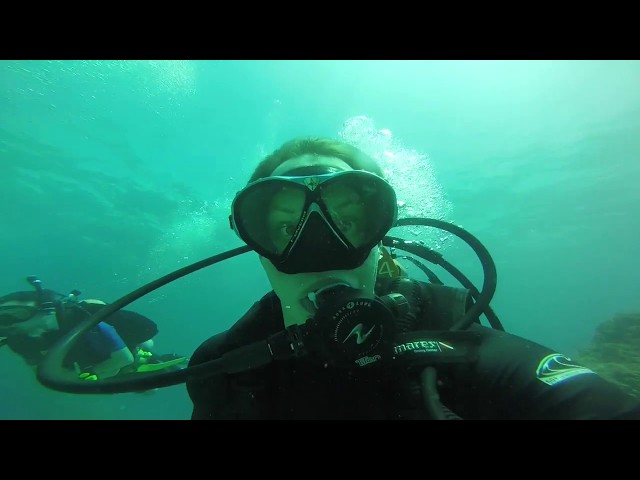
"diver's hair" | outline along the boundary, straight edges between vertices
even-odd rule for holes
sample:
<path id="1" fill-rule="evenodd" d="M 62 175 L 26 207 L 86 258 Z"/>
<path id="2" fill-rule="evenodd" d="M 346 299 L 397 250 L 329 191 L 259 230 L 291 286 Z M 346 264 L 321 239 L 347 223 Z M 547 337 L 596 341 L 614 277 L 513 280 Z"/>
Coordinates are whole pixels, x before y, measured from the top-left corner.
<path id="1" fill-rule="evenodd" d="M 375 160 L 353 145 L 337 140 L 329 138 L 308 136 L 295 138 L 285 143 L 272 153 L 263 159 L 258 165 L 249 179 L 248 183 L 271 176 L 276 168 L 289 159 L 305 155 L 311 155 L 336 157 L 342 160 L 355 170 L 363 170 L 377 175 L 384 178 L 382 170 Z"/>
<path id="2" fill-rule="evenodd" d="M 0 305 L 9 302 L 37 302 L 38 298 L 36 291 L 20 291 L 16 292 L 13 292 L 0 297 Z"/>

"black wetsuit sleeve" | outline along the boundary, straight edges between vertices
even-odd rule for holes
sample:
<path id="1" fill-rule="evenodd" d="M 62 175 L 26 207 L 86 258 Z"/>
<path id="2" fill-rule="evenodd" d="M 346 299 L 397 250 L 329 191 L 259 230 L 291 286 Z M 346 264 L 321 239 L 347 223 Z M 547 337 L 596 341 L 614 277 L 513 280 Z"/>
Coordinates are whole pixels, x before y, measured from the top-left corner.
<path id="1" fill-rule="evenodd" d="M 191 420 L 208 420 L 225 419 L 225 407 L 228 403 L 227 395 L 228 391 L 227 384 L 227 376 L 223 374 L 219 375 L 190 380 L 186 382 L 187 391 L 192 402 L 193 406 Z M 225 343 L 227 332 L 223 332 L 212 337 L 206 341 L 195 351 L 190 360 L 189 365 L 191 367 L 220 357 L 223 353 L 221 348 Z"/>
<path id="2" fill-rule="evenodd" d="M 232 386 L 229 375 L 223 373 L 190 380 L 186 383 L 187 391 L 193 404 L 192 420 L 215 420 L 248 418 L 246 412 L 255 412 L 254 404 L 260 403 L 254 394 L 256 381 L 261 379 L 265 373 L 258 369 L 254 371 L 234 375 L 234 381 Z M 233 327 L 210 338 L 197 348 L 190 360 L 189 366 L 195 366 L 209 361 L 218 359 L 232 351 L 255 341 L 262 340 L 269 334 L 268 326 L 271 298 L 268 294 L 253 305 Z M 262 412 L 257 412 L 257 418 L 261 418 Z"/>
<path id="3" fill-rule="evenodd" d="M 582 366 L 576 364 L 569 358 L 538 344 L 508 333 L 475 325 L 469 328 L 481 332 L 482 341 L 477 362 L 443 371 L 440 397 L 444 404 L 464 419 L 617 419 L 640 418 L 638 401 L 611 383 Z"/>

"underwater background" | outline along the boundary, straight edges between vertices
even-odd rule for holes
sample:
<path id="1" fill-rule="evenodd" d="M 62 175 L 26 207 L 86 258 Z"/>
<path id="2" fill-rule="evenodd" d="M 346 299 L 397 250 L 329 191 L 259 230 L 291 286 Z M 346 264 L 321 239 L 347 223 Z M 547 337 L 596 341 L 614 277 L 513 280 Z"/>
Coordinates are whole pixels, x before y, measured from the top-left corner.
<path id="1" fill-rule="evenodd" d="M 425 216 L 451 221 L 475 235 L 489 249 L 498 269 L 498 287 L 491 305 L 508 331 L 572 355 L 589 343 L 597 326 L 619 313 L 640 312 L 640 155 L 640 61 L 480 61 L 297 61 L 4 60 L 0 62 L 0 294 L 30 289 L 24 277 L 37 274 L 46 287 L 64 293 L 77 288 L 84 298 L 99 298 L 111 302 L 173 270 L 244 244 L 229 229 L 228 216 L 232 197 L 246 182 L 257 162 L 284 142 L 298 135 L 328 136 L 353 142 L 379 160 L 402 201 L 401 216 Z M 255 254 L 251 252 L 193 273 L 127 306 L 159 323 L 156 349 L 189 355 L 207 338 L 229 327 L 270 288 Z M 0 348 L 0 419 L 188 419 L 192 408 L 183 383 L 145 394 L 87 395 L 54 391 L 39 384 L 31 369 L 7 348 Z M 483 272 L 473 251 L 457 238 L 436 229 L 407 227 L 391 233 L 428 242 L 481 288 Z"/>

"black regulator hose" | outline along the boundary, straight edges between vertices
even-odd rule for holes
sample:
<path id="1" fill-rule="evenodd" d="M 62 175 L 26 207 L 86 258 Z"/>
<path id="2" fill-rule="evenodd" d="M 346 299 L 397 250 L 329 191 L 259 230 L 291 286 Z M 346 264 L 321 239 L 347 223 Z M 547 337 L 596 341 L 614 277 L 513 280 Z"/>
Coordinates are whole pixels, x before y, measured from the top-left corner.
<path id="1" fill-rule="evenodd" d="M 454 324 L 451 328 L 452 331 L 466 329 L 479 318 L 482 313 L 487 311 L 497 285 L 497 271 L 491 255 L 481 242 L 474 236 L 465 230 L 453 224 L 435 219 L 421 218 L 405 218 L 397 221 L 394 227 L 413 225 L 419 225 L 435 227 L 452 233 L 463 240 L 474 250 L 482 265 L 484 273 L 484 281 L 482 291 L 478 293 L 476 289 L 461 272 L 444 259 L 442 255 L 424 245 L 405 241 L 397 238 L 386 237 L 394 242 L 396 247 L 410 252 L 441 266 L 451 274 L 466 287 L 472 291 L 475 302 L 462 319 Z M 445 408 L 440 401 L 437 386 L 437 370 L 432 366 L 428 366 L 422 369 L 420 376 L 421 389 L 424 405 L 431 418 L 435 420 L 460 419 Z M 502 327 L 498 320 L 497 322 L 498 327 Z M 446 416 L 446 411 L 452 414 Z M 493 316 L 490 320 L 497 320 Z"/>
<path id="2" fill-rule="evenodd" d="M 73 373 L 64 371 L 63 359 L 82 334 L 110 315 L 136 300 L 163 286 L 195 271 L 252 250 L 247 246 L 242 246 L 191 264 L 141 287 L 102 309 L 64 335 L 60 341 L 50 349 L 37 370 L 38 382 L 49 388 L 70 393 L 123 393 L 170 386 L 196 378 L 203 378 L 223 372 L 245 371 L 268 363 L 280 357 L 287 358 L 298 344 L 294 338 L 274 339 L 266 339 L 230 352 L 222 358 L 173 372 L 144 374 L 134 378 L 108 379 L 95 382 L 80 381 Z M 496 269 L 489 253 L 477 239 L 461 228 L 440 220 L 424 218 L 405 218 L 399 220 L 394 227 L 413 225 L 429 226 L 449 231 L 468 243 L 474 250 L 482 263 L 485 279 L 475 303 L 461 320 L 453 326 L 451 330 L 462 330 L 472 324 L 487 307 L 496 288 Z M 426 367 L 421 376 L 426 409 L 436 418 L 448 418 L 447 409 L 439 404 L 434 367 Z M 396 246 L 435 264 L 452 268 L 438 253 L 418 242 L 394 241 L 392 237 L 385 237 L 382 243 L 392 247 Z M 403 321 L 411 323 L 411 319 L 407 316 Z M 42 286 L 35 281 L 34 287 Z"/>

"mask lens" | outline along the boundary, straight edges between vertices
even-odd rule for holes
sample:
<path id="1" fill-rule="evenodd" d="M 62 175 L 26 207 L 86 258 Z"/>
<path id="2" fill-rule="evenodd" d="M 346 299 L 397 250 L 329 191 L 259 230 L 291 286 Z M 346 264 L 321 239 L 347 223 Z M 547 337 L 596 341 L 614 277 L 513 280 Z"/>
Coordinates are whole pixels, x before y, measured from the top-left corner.
<path id="1" fill-rule="evenodd" d="M 277 259 L 286 254 L 287 247 L 302 234 L 302 216 L 312 203 L 316 201 L 318 213 L 312 213 L 310 218 L 320 213 L 330 222 L 329 228 L 341 236 L 339 242 L 349 244 L 351 248 L 368 250 L 381 240 L 396 220 L 397 206 L 395 193 L 389 184 L 375 175 L 360 171 L 349 171 L 334 174 L 299 177 L 276 177 L 259 181 L 239 193 L 233 204 L 233 220 L 241 238 L 260 253 L 273 259 Z"/>
<path id="2" fill-rule="evenodd" d="M 356 248 L 369 246 L 380 241 L 395 221 L 396 211 L 396 199 L 395 194 L 389 185 L 377 177 L 370 175 L 356 175 L 351 176 L 345 175 L 320 186 L 321 197 L 328 213 L 335 226 L 349 243 Z"/>
<path id="3" fill-rule="evenodd" d="M 244 241 L 251 245 L 255 245 L 272 255 L 281 255 L 289 243 L 300 221 L 305 201 L 305 193 L 302 187 L 297 184 L 273 180 L 275 181 L 266 181 L 246 190 L 238 199 L 234 207 L 236 224 Z"/>

